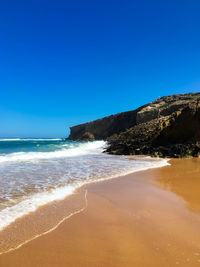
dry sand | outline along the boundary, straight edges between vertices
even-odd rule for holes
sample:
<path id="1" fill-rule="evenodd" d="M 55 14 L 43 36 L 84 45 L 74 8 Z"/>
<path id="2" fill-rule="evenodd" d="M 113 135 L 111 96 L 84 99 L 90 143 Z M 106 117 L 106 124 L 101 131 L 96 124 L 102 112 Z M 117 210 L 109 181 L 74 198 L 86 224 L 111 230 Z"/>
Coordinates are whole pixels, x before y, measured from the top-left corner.
<path id="1" fill-rule="evenodd" d="M 200 159 L 185 159 L 181 160 L 170 160 L 171 166 L 136 173 L 111 180 L 88 185 L 82 188 L 77 200 L 77 207 L 84 204 L 83 195 L 87 188 L 88 208 L 64 222 L 55 230 L 34 240 L 14 251 L 0 256 L 0 267 L 17 267 L 78 266 L 88 267 L 109 266 L 161 267 L 188 266 L 192 267 L 200 266 Z M 57 207 L 57 213 L 61 210 L 67 200 Z M 75 196 L 72 203 L 76 202 Z"/>

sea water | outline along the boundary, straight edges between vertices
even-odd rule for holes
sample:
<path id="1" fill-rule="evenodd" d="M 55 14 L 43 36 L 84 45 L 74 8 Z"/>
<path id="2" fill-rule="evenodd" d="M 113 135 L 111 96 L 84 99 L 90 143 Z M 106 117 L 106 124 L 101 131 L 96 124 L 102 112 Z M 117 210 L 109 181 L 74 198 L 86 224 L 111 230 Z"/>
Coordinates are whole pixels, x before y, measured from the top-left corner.
<path id="1" fill-rule="evenodd" d="M 61 139 L 0 139 L 0 231 L 17 219 L 27 214 L 36 210 L 41 206 L 56 200 L 62 200 L 72 193 L 78 188 L 86 183 L 112 178 L 133 172 L 153 168 L 160 167 L 166 165 L 168 161 L 161 159 L 152 159 L 149 157 L 136 157 L 132 160 L 125 156 L 121 156 L 109 155 L 103 152 L 107 144 L 103 141 L 81 142 L 66 141 Z"/>

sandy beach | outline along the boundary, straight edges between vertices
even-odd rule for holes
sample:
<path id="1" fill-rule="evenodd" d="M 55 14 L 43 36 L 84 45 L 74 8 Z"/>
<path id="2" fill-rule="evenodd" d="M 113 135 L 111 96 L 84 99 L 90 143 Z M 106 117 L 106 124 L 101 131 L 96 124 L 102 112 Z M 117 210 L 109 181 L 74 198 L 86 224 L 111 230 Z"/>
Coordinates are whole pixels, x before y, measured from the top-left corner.
<path id="1" fill-rule="evenodd" d="M 177 160 L 170 160 L 170 166 L 139 172 L 107 181 L 90 184 L 81 188 L 78 193 L 67 199 L 58 203 L 50 205 L 44 209 L 39 210 L 45 214 L 53 211 L 61 219 L 64 211 L 69 213 L 71 209 L 81 211 L 67 219 L 54 230 L 29 242 L 18 249 L 5 254 L 0 255 L 0 267 L 20 267 L 75 266 L 125 266 L 148 267 L 200 266 L 200 196 L 199 192 L 200 184 L 200 159 L 185 159 Z M 29 227 L 37 222 L 37 212 L 21 220 L 21 227 Z M 85 193 L 87 189 L 87 204 L 85 200 Z M 19 230 L 19 235 L 24 231 Z"/>
<path id="2" fill-rule="evenodd" d="M 200 1 L 101 1 L 12 1 L 1 1 L 0 16 L 1 25 L 0 30 L 1 71 L 0 88 L 0 267 L 200 267 L 200 64 Z"/>

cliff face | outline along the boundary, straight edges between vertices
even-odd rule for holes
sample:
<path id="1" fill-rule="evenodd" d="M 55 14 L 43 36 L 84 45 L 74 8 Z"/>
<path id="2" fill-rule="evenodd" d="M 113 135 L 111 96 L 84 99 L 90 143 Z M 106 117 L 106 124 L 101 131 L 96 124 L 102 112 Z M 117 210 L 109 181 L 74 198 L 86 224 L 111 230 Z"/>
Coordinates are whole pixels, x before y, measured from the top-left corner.
<path id="1" fill-rule="evenodd" d="M 131 127 L 136 124 L 136 120 L 137 110 L 136 110 L 125 112 L 114 115 L 113 115 L 100 119 L 90 122 L 71 127 L 70 128 L 70 134 L 68 138 L 70 140 L 78 141 L 99 140 L 104 140 L 106 139 L 114 134 L 118 134 L 123 131 L 130 128 Z"/>
<path id="2" fill-rule="evenodd" d="M 101 139 L 108 140 L 109 145 L 107 149 L 107 153 L 131 155 L 138 154 L 145 154 L 164 157 L 198 156 L 200 153 L 200 93 L 195 94 L 186 94 L 163 97 L 135 110 L 121 113 L 88 123 L 76 126 L 71 128 L 71 133 L 68 139 L 77 140 L 94 140 Z"/>

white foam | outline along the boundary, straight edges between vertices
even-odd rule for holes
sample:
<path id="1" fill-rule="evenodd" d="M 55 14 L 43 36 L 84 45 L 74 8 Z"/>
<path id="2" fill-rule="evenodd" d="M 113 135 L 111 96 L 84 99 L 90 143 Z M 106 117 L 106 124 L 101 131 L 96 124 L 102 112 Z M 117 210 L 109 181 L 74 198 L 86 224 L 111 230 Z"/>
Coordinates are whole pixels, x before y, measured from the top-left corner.
<path id="1" fill-rule="evenodd" d="M 75 184 L 57 188 L 50 191 L 35 194 L 15 205 L 4 209 L 0 211 L 0 230 L 3 230 L 7 226 L 15 221 L 15 220 L 36 210 L 40 207 L 53 201 L 61 200 L 70 195 L 74 193 L 75 190 L 85 184 L 102 181 L 115 178 L 117 177 L 126 175 L 131 173 L 145 170 L 153 168 L 163 167 L 164 166 L 169 165 L 168 160 L 162 159 L 158 159 L 149 162 L 145 165 L 138 167 L 134 166 L 134 168 L 124 171 L 120 173 L 116 173 L 113 175 L 101 178 L 97 180 L 86 180 Z"/>
<path id="2" fill-rule="evenodd" d="M 106 143 L 103 141 L 93 141 L 95 142 L 80 143 L 75 147 L 65 149 L 63 144 L 63 148 L 64 149 L 50 152 L 19 152 L 8 154 L 1 156 L 0 157 L 0 163 L 9 162 L 23 161 L 27 161 L 43 159 L 50 159 L 57 158 L 70 157 L 83 155 L 88 154 L 101 153 Z"/>
<path id="3" fill-rule="evenodd" d="M 23 201 L 13 206 L 9 207 L 6 208 L 1 211 L 0 212 L 0 230 L 4 229 L 7 226 L 13 222 L 17 219 L 25 215 L 35 211 L 38 208 L 50 202 L 63 199 L 74 192 L 75 188 L 80 186 L 80 184 L 77 184 L 77 186 L 73 186 L 69 185 L 65 187 L 57 188 L 49 192 L 38 193 L 31 196 L 30 198 Z"/>
<path id="4" fill-rule="evenodd" d="M 26 138 L 0 138 L 0 141 L 58 141 L 63 139 L 57 138 L 30 138 L 32 139 Z"/>
<path id="5" fill-rule="evenodd" d="M 0 141 L 20 141 L 20 138 L 0 138 Z"/>
<path id="6" fill-rule="evenodd" d="M 59 227 L 63 222 L 75 215 L 80 213 L 86 209 L 88 205 L 87 194 L 87 189 L 85 192 L 85 204 L 82 208 L 75 211 L 66 216 L 62 219 L 55 225 L 51 228 L 44 232 L 40 234 L 37 234 L 31 238 L 24 241 L 25 242 L 20 243 L 14 247 L 12 247 L 8 249 L 5 251 L 0 252 L 0 255 L 11 252 L 12 251 L 16 250 L 21 247 L 30 242 L 36 239 L 53 231 Z"/>

